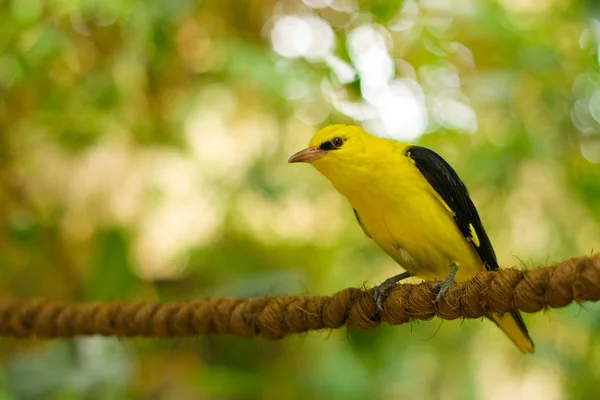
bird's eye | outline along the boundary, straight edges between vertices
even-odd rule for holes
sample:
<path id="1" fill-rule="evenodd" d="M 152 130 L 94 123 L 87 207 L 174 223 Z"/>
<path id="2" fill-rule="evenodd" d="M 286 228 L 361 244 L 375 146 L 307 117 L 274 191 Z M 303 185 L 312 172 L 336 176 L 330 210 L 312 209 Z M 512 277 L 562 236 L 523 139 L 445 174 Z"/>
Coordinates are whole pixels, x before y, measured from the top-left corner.
<path id="1" fill-rule="evenodd" d="M 323 142 L 319 147 L 319 149 L 329 151 L 338 149 L 345 143 L 345 139 L 341 137 L 336 137 L 328 141 Z"/>
<path id="2" fill-rule="evenodd" d="M 340 148 L 344 143 L 344 139 L 340 137 L 335 137 L 331 142 L 335 148 Z"/>

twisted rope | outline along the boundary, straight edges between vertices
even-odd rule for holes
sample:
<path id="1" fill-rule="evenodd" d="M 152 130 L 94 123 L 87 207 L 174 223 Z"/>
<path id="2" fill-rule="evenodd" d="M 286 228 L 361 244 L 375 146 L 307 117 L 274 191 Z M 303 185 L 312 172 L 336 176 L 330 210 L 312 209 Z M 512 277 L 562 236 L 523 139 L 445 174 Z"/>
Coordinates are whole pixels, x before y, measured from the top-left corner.
<path id="1" fill-rule="evenodd" d="M 479 318 L 491 312 L 503 313 L 515 308 L 530 313 L 544 309 L 564 307 L 573 302 L 600 301 L 600 254 L 589 257 L 573 258 L 557 264 L 528 271 L 505 269 L 495 272 L 481 272 L 470 281 L 453 285 L 438 304 L 433 301 L 436 293 L 431 282 L 416 284 L 402 284 L 390 291 L 382 312 L 378 311 L 373 301 L 372 290 L 349 288 L 328 296 L 284 296 L 247 299 L 227 298 L 209 298 L 183 302 L 160 303 L 150 302 L 121 302 L 65 304 L 40 300 L 0 300 L 0 336 L 19 338 L 67 338 L 82 335 L 98 335 L 128 337 L 181 337 L 202 334 L 231 334 L 246 338 L 261 337 L 269 339 L 279 339 L 291 334 L 314 330 L 339 328 L 345 324 L 350 328 L 370 329 L 383 322 L 396 325 L 416 320 L 429 320 L 435 316 L 449 320 L 460 318 Z"/>

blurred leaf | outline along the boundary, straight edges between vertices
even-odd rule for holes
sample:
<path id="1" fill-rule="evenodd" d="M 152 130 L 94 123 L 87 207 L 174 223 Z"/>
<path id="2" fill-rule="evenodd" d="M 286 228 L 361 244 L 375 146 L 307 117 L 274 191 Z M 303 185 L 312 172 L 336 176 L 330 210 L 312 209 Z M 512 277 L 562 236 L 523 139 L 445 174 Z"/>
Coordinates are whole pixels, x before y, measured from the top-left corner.
<path id="1" fill-rule="evenodd" d="M 138 280 L 130 270 L 128 241 L 123 232 L 115 229 L 106 231 L 101 234 L 98 239 L 99 247 L 96 253 L 93 272 L 90 276 L 87 292 L 90 299 L 97 301 L 106 300 L 126 299 L 133 295 L 134 291 L 138 284 Z"/>

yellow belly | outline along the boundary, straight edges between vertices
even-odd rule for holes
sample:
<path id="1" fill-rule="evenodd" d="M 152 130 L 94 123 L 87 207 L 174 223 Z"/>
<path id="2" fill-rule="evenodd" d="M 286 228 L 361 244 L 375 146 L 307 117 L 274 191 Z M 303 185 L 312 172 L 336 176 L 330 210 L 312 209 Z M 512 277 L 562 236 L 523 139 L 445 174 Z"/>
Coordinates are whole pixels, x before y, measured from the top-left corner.
<path id="1" fill-rule="evenodd" d="M 385 191 L 378 190 L 377 180 L 372 181 L 370 187 L 348 198 L 359 214 L 364 229 L 381 248 L 405 269 L 413 275 L 428 279 L 442 280 L 448 275 L 454 262 L 458 265 L 457 281 L 467 280 L 483 269 L 483 265 L 471 244 L 464 237 L 456 225 L 451 214 L 438 199 L 422 177 L 416 175 L 408 179 L 387 180 L 395 183 L 391 192 L 388 186 Z"/>

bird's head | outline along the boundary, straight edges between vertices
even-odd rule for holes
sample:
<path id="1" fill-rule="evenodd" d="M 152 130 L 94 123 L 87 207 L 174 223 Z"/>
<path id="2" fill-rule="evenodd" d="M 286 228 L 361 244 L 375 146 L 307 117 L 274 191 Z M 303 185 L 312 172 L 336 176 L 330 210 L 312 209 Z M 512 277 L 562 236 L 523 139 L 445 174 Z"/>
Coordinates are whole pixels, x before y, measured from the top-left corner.
<path id="1" fill-rule="evenodd" d="M 352 125 L 330 125 L 317 132 L 310 141 L 309 146 L 293 155 L 289 158 L 288 162 L 293 163 L 302 162 L 311 164 L 340 190 L 349 185 L 357 184 L 362 176 L 368 177 L 369 164 L 369 156 L 367 149 L 372 142 L 377 139 L 364 131 L 360 127 Z"/>
<path id="2" fill-rule="evenodd" d="M 310 163 L 323 173 L 322 168 L 336 167 L 340 167 L 345 164 L 349 164 L 356 163 L 365 152 L 366 142 L 370 136 L 358 126 L 341 125 L 330 125 L 317 132 L 310 141 L 309 146 L 305 149 L 298 152 L 290 157 L 288 162 L 293 163 L 301 162 Z"/>

